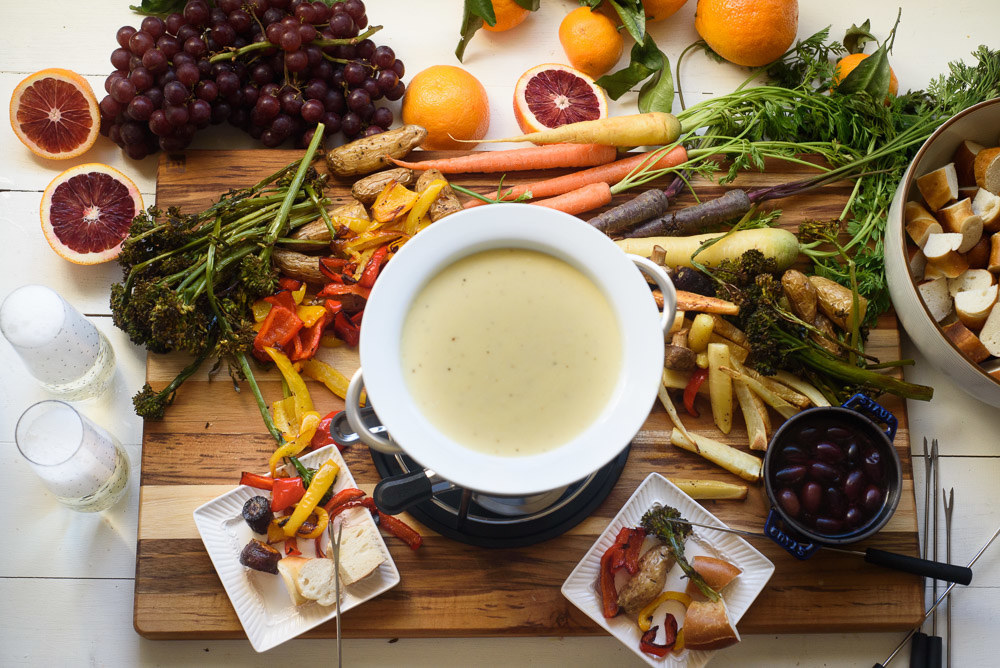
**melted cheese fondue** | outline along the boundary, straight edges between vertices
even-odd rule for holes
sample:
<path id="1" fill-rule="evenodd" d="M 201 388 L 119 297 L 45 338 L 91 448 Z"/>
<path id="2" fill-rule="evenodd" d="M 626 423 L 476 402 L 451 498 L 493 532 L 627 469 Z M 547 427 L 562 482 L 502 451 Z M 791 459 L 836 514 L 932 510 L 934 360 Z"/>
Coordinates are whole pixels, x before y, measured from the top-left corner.
<path id="1" fill-rule="evenodd" d="M 609 302 L 597 286 L 579 270 L 549 254 L 523 249 L 501 249 L 478 252 L 453 263 L 431 279 L 416 296 L 404 323 L 400 352 L 409 391 L 423 415 L 445 434 L 469 448 L 495 455 L 517 456 L 536 454 L 562 445 L 586 429 L 606 405 L 620 373 L 622 354 L 618 323 Z"/>

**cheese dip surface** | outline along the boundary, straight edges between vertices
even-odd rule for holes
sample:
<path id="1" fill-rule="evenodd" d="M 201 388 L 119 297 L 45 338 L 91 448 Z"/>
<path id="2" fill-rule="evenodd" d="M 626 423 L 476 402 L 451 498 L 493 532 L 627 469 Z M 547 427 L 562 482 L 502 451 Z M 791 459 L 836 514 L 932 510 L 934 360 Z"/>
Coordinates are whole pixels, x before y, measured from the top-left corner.
<path id="1" fill-rule="evenodd" d="M 608 403 L 622 366 L 621 336 L 615 314 L 603 293 L 586 275 L 564 261 L 538 251 L 514 248 L 482 251 L 456 261 L 431 278 L 414 299 L 402 329 L 401 356 L 408 389 L 421 412 L 439 430 L 466 447 L 492 455 L 511 456 L 531 455 L 558 447 L 585 430 Z"/>

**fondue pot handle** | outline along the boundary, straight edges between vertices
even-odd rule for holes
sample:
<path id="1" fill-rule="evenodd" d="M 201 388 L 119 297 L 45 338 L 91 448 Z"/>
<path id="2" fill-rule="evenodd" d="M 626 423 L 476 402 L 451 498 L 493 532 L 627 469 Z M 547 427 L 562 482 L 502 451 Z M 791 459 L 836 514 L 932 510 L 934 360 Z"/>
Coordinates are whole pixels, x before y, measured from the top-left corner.
<path id="1" fill-rule="evenodd" d="M 364 387 L 362 369 L 358 369 L 350 381 L 345 398 L 345 411 L 348 422 L 354 431 L 366 445 L 379 452 L 386 454 L 396 454 L 401 453 L 402 449 L 388 438 L 371 432 L 361 414 L 360 397 Z"/>
<path id="2" fill-rule="evenodd" d="M 648 259 L 634 254 L 629 254 L 629 258 L 633 261 L 639 270 L 653 280 L 659 288 L 663 297 L 663 309 L 661 324 L 664 334 L 670 331 L 675 318 L 677 302 L 675 287 L 665 269 Z"/>
<path id="3" fill-rule="evenodd" d="M 780 527 L 777 515 L 772 508 L 769 512 L 764 529 L 764 533 L 773 541 L 799 560 L 806 560 L 818 550 L 820 546 L 815 543 L 806 543 L 796 540 L 783 531 Z"/>
<path id="4" fill-rule="evenodd" d="M 891 443 L 894 439 L 898 425 L 897 418 L 889 411 L 872 399 L 861 393 L 857 393 L 843 403 L 842 407 L 853 410 L 869 418 L 877 424 L 884 424 L 886 428 L 884 432 Z"/>

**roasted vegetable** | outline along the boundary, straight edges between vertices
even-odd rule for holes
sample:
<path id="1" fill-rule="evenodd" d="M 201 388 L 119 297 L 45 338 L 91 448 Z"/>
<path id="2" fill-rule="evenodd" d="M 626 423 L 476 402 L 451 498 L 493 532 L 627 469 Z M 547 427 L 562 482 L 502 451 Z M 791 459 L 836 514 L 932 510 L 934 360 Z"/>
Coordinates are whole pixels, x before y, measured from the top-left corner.
<path id="1" fill-rule="evenodd" d="M 258 534 L 266 535 L 267 528 L 274 516 L 271 507 L 270 501 L 265 496 L 254 496 L 247 500 L 242 509 L 242 517 L 254 532 Z"/>
<path id="2" fill-rule="evenodd" d="M 649 534 L 657 537 L 665 543 L 671 554 L 684 572 L 698 587 L 701 592 L 711 601 L 719 601 L 720 597 L 689 564 L 684 555 L 684 541 L 692 530 L 690 525 L 669 520 L 683 520 L 680 513 L 677 509 L 667 506 L 656 506 L 645 513 L 642 518 L 641 524 Z"/>
<path id="3" fill-rule="evenodd" d="M 252 539 L 242 550 L 239 560 L 241 564 L 249 568 L 263 572 L 274 574 L 278 573 L 277 563 L 282 557 L 281 553 L 275 548 L 256 539 Z"/>
<path id="4" fill-rule="evenodd" d="M 462 210 L 462 206 L 450 185 L 446 185 L 431 204 L 429 210 L 430 220 L 434 222 L 448 215 Z M 435 180 L 444 179 L 443 174 L 434 168 L 423 172 L 416 182 L 416 193 L 423 193 Z"/>
<path id="5" fill-rule="evenodd" d="M 314 284 L 325 284 L 328 279 L 320 270 L 318 256 L 304 254 L 284 248 L 275 248 L 272 254 L 273 263 L 284 276 Z"/>
<path id="6" fill-rule="evenodd" d="M 386 157 L 402 158 L 419 145 L 425 139 L 427 132 L 423 127 L 415 125 L 405 125 L 399 128 L 356 140 L 329 151 L 326 156 L 328 167 L 333 174 L 339 177 L 351 177 L 369 174 L 391 164 Z"/>
<path id="7" fill-rule="evenodd" d="M 666 582 L 667 572 L 673 567 L 675 560 L 667 545 L 659 545 L 652 548 L 642 555 L 639 561 L 638 570 L 628 581 L 618 594 L 617 603 L 628 614 L 635 617 L 646 605 L 660 594 Z"/>
<path id="8" fill-rule="evenodd" d="M 362 204 L 369 205 L 373 204 L 378 196 L 390 182 L 394 182 L 404 186 L 410 186 L 414 181 L 414 172 L 407 168 L 398 167 L 377 172 L 358 180 L 352 185 L 351 192 L 353 197 Z"/>

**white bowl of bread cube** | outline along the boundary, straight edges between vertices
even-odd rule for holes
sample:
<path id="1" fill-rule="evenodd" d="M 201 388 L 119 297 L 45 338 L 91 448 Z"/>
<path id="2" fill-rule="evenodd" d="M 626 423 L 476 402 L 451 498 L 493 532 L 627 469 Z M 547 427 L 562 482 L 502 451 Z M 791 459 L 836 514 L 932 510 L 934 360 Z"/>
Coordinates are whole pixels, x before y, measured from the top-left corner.
<path id="1" fill-rule="evenodd" d="M 897 189 L 887 223 L 884 251 L 889 292 L 903 329 L 928 360 L 970 394 L 985 403 L 1000 407 L 1000 230 L 1000 97 L 975 105 L 952 117 L 933 133 L 916 154 Z"/>

